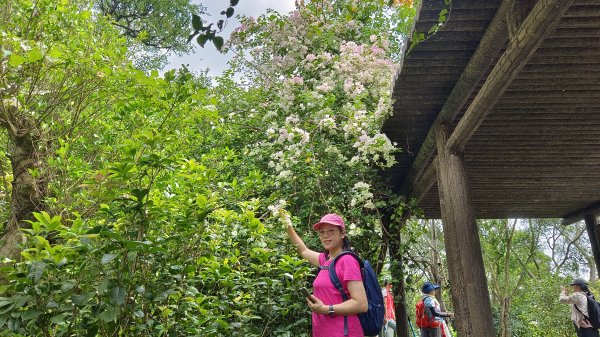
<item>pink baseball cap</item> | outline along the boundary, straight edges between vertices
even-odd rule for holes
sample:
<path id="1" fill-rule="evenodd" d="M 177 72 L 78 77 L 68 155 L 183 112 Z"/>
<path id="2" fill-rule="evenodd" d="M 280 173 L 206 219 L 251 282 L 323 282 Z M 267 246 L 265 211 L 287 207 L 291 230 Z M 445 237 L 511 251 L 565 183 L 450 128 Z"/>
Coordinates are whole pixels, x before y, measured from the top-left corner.
<path id="1" fill-rule="evenodd" d="M 319 222 L 313 225 L 313 229 L 317 231 L 321 224 L 328 224 L 341 227 L 344 232 L 345 230 L 345 224 L 341 216 L 337 214 L 332 213 L 326 215 L 321 218 Z"/>

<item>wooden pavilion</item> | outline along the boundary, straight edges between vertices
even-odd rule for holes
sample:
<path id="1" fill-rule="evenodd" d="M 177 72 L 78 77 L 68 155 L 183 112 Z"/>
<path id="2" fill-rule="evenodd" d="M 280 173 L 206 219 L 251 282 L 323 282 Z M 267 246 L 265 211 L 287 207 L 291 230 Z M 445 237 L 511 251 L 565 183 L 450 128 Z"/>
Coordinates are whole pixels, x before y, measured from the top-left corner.
<path id="1" fill-rule="evenodd" d="M 491 312 L 476 219 L 495 218 L 563 218 L 565 225 L 585 219 L 597 267 L 600 271 L 600 232 L 597 217 L 600 213 L 600 0 L 452 0 L 449 6 L 442 0 L 423 0 L 412 37 L 422 31 L 426 38 L 409 51 L 397 76 L 394 88 L 394 115 L 384 124 L 384 132 L 404 150 L 397 157 L 398 163 L 385 174 L 396 191 L 409 198 L 415 198 L 427 218 L 441 218 L 443 222 L 453 305 L 457 318 L 459 336 L 494 336 Z M 448 12 L 446 22 L 439 25 L 439 15 L 445 8 Z M 437 33 L 427 34 L 437 24 Z"/>

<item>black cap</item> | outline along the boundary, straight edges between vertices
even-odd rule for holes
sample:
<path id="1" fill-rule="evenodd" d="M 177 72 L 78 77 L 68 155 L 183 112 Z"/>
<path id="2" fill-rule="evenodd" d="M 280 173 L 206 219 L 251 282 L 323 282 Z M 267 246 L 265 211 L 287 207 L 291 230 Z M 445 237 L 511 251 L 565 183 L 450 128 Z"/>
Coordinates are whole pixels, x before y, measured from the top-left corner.
<path id="1" fill-rule="evenodd" d="M 588 285 L 587 281 L 583 280 L 585 279 L 580 278 L 576 278 L 569 284 L 572 285 Z"/>

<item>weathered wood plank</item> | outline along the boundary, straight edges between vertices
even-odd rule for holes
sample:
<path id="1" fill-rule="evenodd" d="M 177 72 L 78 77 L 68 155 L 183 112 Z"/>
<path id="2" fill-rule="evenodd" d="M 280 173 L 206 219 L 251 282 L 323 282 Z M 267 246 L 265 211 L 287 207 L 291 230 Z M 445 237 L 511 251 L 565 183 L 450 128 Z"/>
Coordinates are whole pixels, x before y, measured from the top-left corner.
<path id="1" fill-rule="evenodd" d="M 507 35 L 505 18 L 510 8 L 509 1 L 503 1 L 485 33 L 481 41 L 452 91 L 431 127 L 426 138 L 421 146 L 410 170 L 400 188 L 401 193 L 405 195 L 409 195 L 414 187 L 415 182 L 422 173 L 431 157 L 435 148 L 435 129 L 440 125 L 453 120 L 460 111 L 477 85 L 484 77 L 487 70 L 499 53 L 502 47 L 498 41 L 506 41 Z"/>
<path id="2" fill-rule="evenodd" d="M 600 214 L 600 200 L 599 202 L 577 211 L 563 216 L 564 218 L 562 222 L 563 225 L 567 225 L 580 221 L 584 219 L 586 215 L 593 215 Z"/>
<path id="3" fill-rule="evenodd" d="M 519 29 L 514 39 L 510 42 L 506 52 L 502 55 L 481 89 L 452 134 L 449 139 L 448 145 L 452 151 L 460 152 L 481 123 L 510 84 L 519 74 L 521 70 L 545 38 L 558 22 L 573 0 L 539 0 Z"/>

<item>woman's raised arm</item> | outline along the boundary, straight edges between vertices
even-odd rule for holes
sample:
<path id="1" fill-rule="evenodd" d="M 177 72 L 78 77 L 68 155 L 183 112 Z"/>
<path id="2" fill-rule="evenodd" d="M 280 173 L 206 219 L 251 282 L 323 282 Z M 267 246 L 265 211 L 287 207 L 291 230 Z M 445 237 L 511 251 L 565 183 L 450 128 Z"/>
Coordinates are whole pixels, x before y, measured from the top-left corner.
<path id="1" fill-rule="evenodd" d="M 303 241 L 300 237 L 296 232 L 291 222 L 288 217 L 289 222 L 283 221 L 285 223 L 287 234 L 289 238 L 292 243 L 297 249 L 298 253 L 302 258 L 307 260 L 311 265 L 319 267 L 319 253 L 314 251 L 307 248 Z"/>

